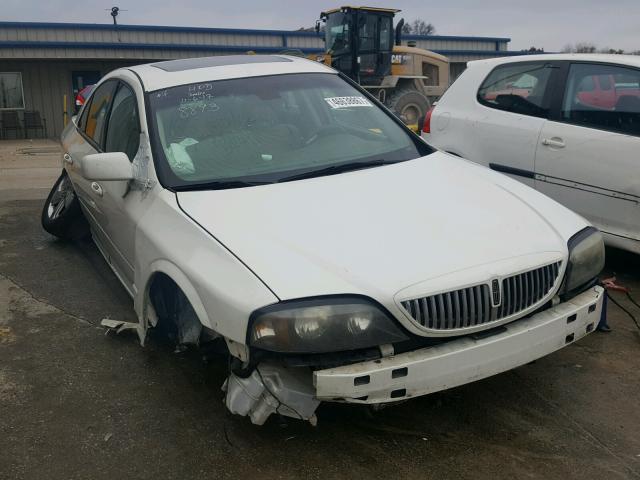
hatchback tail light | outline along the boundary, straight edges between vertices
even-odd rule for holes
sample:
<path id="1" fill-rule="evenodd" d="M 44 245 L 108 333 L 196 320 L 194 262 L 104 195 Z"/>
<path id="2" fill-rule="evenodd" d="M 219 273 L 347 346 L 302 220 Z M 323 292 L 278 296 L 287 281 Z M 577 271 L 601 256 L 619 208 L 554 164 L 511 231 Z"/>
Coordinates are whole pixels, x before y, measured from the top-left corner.
<path id="1" fill-rule="evenodd" d="M 423 133 L 431 133 L 431 119 L 435 106 L 433 106 L 427 111 L 423 124 L 423 130 L 422 128 Z"/>

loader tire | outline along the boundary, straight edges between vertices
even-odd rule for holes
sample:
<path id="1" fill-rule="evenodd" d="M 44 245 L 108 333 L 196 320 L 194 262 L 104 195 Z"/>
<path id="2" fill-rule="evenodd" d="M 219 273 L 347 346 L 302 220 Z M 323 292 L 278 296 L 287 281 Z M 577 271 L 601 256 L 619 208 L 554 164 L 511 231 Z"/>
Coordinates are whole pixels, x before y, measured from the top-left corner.
<path id="1" fill-rule="evenodd" d="M 389 109 L 395 112 L 398 117 L 407 125 L 414 129 L 420 130 L 424 121 L 425 116 L 430 107 L 429 99 L 422 93 L 417 90 L 410 88 L 402 88 L 393 92 L 387 99 L 386 104 Z"/>

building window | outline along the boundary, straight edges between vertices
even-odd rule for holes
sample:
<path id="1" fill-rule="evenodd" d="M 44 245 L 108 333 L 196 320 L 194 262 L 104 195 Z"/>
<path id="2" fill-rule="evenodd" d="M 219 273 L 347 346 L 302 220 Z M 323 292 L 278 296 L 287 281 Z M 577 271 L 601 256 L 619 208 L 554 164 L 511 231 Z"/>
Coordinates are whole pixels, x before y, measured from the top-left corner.
<path id="1" fill-rule="evenodd" d="M 0 109 L 24 109 L 24 98 L 21 73 L 17 72 L 0 72 Z"/>

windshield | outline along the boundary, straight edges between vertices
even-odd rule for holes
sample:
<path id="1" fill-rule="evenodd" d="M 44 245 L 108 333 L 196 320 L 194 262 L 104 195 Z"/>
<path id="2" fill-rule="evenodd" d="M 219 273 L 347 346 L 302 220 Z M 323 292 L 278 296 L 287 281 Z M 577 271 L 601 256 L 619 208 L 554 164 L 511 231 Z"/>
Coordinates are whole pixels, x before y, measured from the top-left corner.
<path id="1" fill-rule="evenodd" d="M 347 166 L 355 162 L 388 163 L 417 158 L 430 153 L 431 149 L 393 120 L 390 115 L 371 102 L 357 89 L 335 74 L 292 74 L 206 82 L 175 87 L 150 93 L 149 98 L 153 132 L 152 136 L 157 167 L 163 184 L 169 187 L 186 187 L 225 182 L 230 189 L 242 182 L 273 183 L 302 174 L 308 176 L 327 174 L 327 167 Z"/>

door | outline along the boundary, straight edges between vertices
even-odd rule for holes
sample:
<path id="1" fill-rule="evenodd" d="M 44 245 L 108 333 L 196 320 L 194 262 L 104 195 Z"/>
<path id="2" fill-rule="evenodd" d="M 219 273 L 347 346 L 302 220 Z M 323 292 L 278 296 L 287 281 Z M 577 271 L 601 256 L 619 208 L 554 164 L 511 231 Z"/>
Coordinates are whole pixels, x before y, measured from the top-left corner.
<path id="1" fill-rule="evenodd" d="M 147 206 L 140 200 L 141 190 L 135 188 L 129 181 L 91 181 L 82 177 L 79 166 L 82 158 L 88 154 L 103 152 L 125 152 L 130 160 L 134 159 L 139 149 L 140 127 L 137 98 L 134 92 L 126 83 L 111 79 L 99 86 L 91 98 L 91 103 L 85 106 L 79 118 L 76 135 L 82 136 L 82 141 L 68 141 L 63 138 L 63 144 L 72 162 L 67 168 L 84 212 L 90 224 L 94 240 L 103 255 L 130 294 L 135 294 L 133 258 L 135 245 L 135 224 L 137 216 Z"/>
<path id="2" fill-rule="evenodd" d="M 146 204 L 141 197 L 141 190 L 130 181 L 108 181 L 99 183 L 101 193 L 98 201 L 101 205 L 102 214 L 100 218 L 101 229 L 106 235 L 113 266 L 130 293 L 135 292 L 135 279 L 134 262 L 136 225 L 140 212 L 145 210 Z M 124 152 L 132 162 L 138 153 L 140 142 L 140 120 L 135 92 L 124 82 L 120 82 L 112 103 L 107 124 L 103 151 L 108 152 Z"/>
<path id="3" fill-rule="evenodd" d="M 97 183 L 87 180 L 81 175 L 80 166 L 81 160 L 85 155 L 98 153 L 102 150 L 108 115 L 118 82 L 113 79 L 100 85 L 96 90 L 89 103 L 83 109 L 77 121 L 77 129 L 66 130 L 63 139 L 64 158 L 66 163 L 65 168 L 70 177 L 84 213 L 90 225 L 94 240 L 105 256 L 110 262 L 105 233 L 101 227 L 101 218 L 103 214 Z"/>
<path id="4" fill-rule="evenodd" d="M 366 10 L 357 12 L 357 63 L 359 83 L 363 85 L 380 85 L 383 78 L 391 73 L 391 57 L 393 45 L 392 17 L 385 14 L 377 14 Z"/>
<path id="5" fill-rule="evenodd" d="M 477 94 L 478 104 L 472 115 L 465 119 L 464 136 L 459 138 L 466 151 L 458 152 L 469 159 L 488 166 L 493 169 L 508 174 L 530 186 L 534 186 L 534 168 L 535 152 L 540 132 L 550 110 L 551 86 L 557 75 L 558 68 L 551 62 L 516 62 L 498 66 L 486 77 Z"/>
<path id="6" fill-rule="evenodd" d="M 622 245 L 614 239 L 640 241 L 640 122 L 640 70 L 636 68 L 594 63 L 567 63 L 564 67 L 564 85 L 555 100 L 552 116 L 542 130 L 536 156 L 536 188 L 585 217 L 609 236 L 610 243 Z"/>

